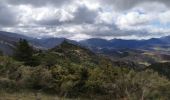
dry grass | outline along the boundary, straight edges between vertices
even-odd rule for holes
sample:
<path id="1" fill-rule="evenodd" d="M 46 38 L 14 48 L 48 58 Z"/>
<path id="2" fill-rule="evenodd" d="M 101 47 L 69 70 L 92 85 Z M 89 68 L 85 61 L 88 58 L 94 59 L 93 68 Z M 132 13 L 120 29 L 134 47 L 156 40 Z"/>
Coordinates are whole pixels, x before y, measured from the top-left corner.
<path id="1" fill-rule="evenodd" d="M 0 100 L 74 100 L 76 99 L 73 99 L 59 98 L 58 96 L 54 95 L 48 95 L 40 93 L 34 94 L 36 93 L 12 93 L 0 92 Z M 76 100 L 80 100 L 81 99 L 77 99 Z"/>

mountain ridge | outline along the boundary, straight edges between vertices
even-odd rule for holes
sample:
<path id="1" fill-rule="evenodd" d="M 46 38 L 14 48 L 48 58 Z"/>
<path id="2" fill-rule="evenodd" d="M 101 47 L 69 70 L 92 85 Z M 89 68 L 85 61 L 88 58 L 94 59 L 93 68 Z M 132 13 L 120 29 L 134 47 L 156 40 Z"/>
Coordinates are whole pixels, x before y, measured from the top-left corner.
<path id="1" fill-rule="evenodd" d="M 82 45 L 80 46 L 86 47 L 90 49 L 95 52 L 100 52 L 100 50 L 105 49 L 111 50 L 114 49 L 138 49 L 149 50 L 153 50 L 153 48 L 159 47 L 164 48 L 168 48 L 170 47 L 169 43 L 170 45 L 169 39 L 170 41 L 170 36 L 163 37 L 159 38 L 153 38 L 146 40 L 132 40 L 114 39 L 108 40 L 96 38 L 86 39 L 88 40 L 83 40 L 78 42 L 73 40 L 71 40 L 64 38 L 54 38 L 56 37 L 50 38 L 44 38 L 40 39 L 34 38 L 29 37 L 15 33 L 6 32 L 2 31 L 0 31 L 0 37 L 1 43 L 0 41 L 0 46 L 3 52 L 10 48 L 14 48 L 17 41 L 21 38 L 28 40 L 30 44 L 31 44 L 35 47 L 46 50 L 54 47 L 60 44 L 65 40 L 66 40 L 77 45 Z"/>

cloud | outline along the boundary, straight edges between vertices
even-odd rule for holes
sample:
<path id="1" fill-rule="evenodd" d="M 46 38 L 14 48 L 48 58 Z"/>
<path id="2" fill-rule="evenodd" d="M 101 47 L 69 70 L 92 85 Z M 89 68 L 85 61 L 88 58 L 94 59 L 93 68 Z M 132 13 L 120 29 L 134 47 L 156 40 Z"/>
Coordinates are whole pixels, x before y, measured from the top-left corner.
<path id="1" fill-rule="evenodd" d="M 98 11 L 88 9 L 86 6 L 82 6 L 78 7 L 79 8 L 75 11 L 74 15 L 74 19 L 73 22 L 78 23 L 76 24 L 81 24 L 86 23 L 93 24 L 94 23 L 96 18 L 98 15 Z"/>
<path id="2" fill-rule="evenodd" d="M 118 38 L 130 39 L 135 38 L 142 39 L 170 35 L 170 18 L 169 20 L 170 12 L 170 7 L 169 9 L 170 1 L 168 0 L 0 0 L 0 30 L 9 31 L 36 37 L 65 37 L 71 39 L 79 40 L 91 38 L 103 38 L 107 39 Z"/>
<path id="3" fill-rule="evenodd" d="M 158 2 L 159 4 L 163 4 L 167 6 L 168 8 L 170 5 L 170 0 L 100 0 L 100 3 L 103 4 L 110 5 L 114 8 L 118 10 L 127 10 L 139 5 L 145 3 L 149 3 L 147 4 L 152 3 Z M 149 5 L 153 7 L 155 6 Z"/>
<path id="4" fill-rule="evenodd" d="M 56 6 L 60 6 L 64 5 L 69 4 L 73 1 L 71 0 L 2 0 L 4 1 L 8 3 L 8 4 L 17 5 L 30 5 L 36 7 L 40 7 L 50 5 Z"/>
<path id="5" fill-rule="evenodd" d="M 149 22 L 155 19 L 155 16 L 153 16 L 149 14 L 141 13 L 137 11 L 133 11 L 131 12 L 126 13 L 128 14 L 123 14 L 118 17 L 116 21 L 116 24 L 121 28 L 127 28 L 133 26 L 131 27 L 135 26 L 134 27 L 138 26 L 145 25 L 149 24 Z"/>
<path id="6" fill-rule="evenodd" d="M 164 24 L 170 23 L 170 10 L 162 13 L 158 16 L 161 23 L 162 22 Z"/>
<path id="7" fill-rule="evenodd" d="M 74 36 L 69 37 L 69 39 L 74 40 L 80 41 L 83 40 L 93 38 L 91 35 L 83 34 L 77 33 L 79 34 L 72 35 Z"/>
<path id="8" fill-rule="evenodd" d="M 40 12 L 37 16 L 39 16 L 39 18 L 35 20 L 33 19 L 36 24 L 47 26 L 56 26 L 61 25 L 72 20 L 74 16 L 71 14 L 73 13 L 63 9 L 62 10 L 53 8 L 48 8 L 47 10 L 46 8 L 44 12 Z"/>
<path id="9" fill-rule="evenodd" d="M 20 20 L 26 24 L 31 24 L 31 23 L 39 25 L 50 26 L 57 26 L 65 24 L 82 24 L 86 23 L 93 24 L 95 22 L 96 18 L 98 15 L 98 11 L 96 10 L 89 9 L 87 6 L 83 5 L 78 5 L 73 7 L 71 6 L 67 6 L 67 8 L 62 8 L 48 7 L 44 7 L 36 8 L 29 6 L 19 6 L 20 10 L 22 11 Z M 69 8 L 71 9 L 68 9 Z M 32 10 L 33 9 L 35 10 Z"/>
<path id="10" fill-rule="evenodd" d="M 17 12 L 9 7 L 5 6 L 7 5 L 0 4 L 0 26 L 12 26 L 17 24 L 18 23 L 17 18 L 17 13 L 16 15 Z"/>

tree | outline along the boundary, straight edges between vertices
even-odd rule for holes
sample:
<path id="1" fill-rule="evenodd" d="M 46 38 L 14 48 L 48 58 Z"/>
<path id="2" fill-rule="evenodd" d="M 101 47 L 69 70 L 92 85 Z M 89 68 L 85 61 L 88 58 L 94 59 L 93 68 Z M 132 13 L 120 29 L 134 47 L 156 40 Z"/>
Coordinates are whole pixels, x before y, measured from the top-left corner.
<path id="1" fill-rule="evenodd" d="M 14 53 L 14 58 L 19 61 L 24 62 L 25 65 L 29 65 L 33 66 L 38 65 L 38 60 L 34 57 L 33 56 L 34 51 L 32 47 L 29 45 L 28 41 L 24 39 L 20 39 L 16 47 L 15 54 Z"/>
<path id="2" fill-rule="evenodd" d="M 4 55 L 3 54 L 3 53 L 0 49 L 0 56 Z"/>

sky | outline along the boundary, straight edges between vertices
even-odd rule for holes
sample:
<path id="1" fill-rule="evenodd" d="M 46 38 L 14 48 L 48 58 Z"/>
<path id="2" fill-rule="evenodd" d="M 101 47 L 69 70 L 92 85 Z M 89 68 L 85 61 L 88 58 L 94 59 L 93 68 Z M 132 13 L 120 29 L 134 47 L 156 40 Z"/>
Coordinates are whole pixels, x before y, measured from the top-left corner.
<path id="1" fill-rule="evenodd" d="M 81 40 L 92 38 L 112 39 L 116 38 L 123 39 L 147 39 L 161 37 L 170 35 L 170 0 L 0 0 L 0 30 L 3 31 L 13 32 L 29 36 L 38 38 L 51 37 L 62 37 L 78 41 Z"/>

